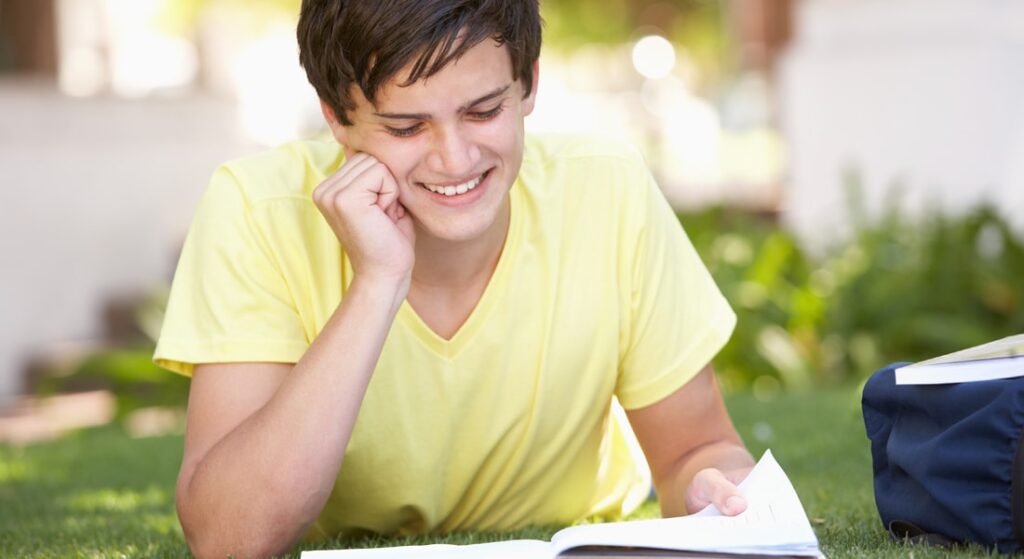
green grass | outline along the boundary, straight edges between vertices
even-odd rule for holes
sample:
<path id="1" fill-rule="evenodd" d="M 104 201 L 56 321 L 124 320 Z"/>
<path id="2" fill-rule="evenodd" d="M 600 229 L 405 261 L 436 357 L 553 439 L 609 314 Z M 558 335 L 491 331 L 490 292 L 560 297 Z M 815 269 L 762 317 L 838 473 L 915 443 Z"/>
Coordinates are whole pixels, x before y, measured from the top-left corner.
<path id="1" fill-rule="evenodd" d="M 173 509 L 173 486 L 181 452 L 181 436 L 133 439 L 114 426 L 83 431 L 52 442 L 19 448 L 0 445 L 0 557 L 57 558 L 188 557 Z M 854 391 L 834 389 L 782 395 L 772 401 L 760 401 L 747 393 L 730 397 L 727 402 L 743 438 L 756 456 L 769 447 L 795 484 L 827 556 L 831 558 L 856 557 L 902 558 L 985 557 L 990 555 L 978 548 L 944 551 L 890 542 L 875 513 L 871 484 L 870 455 L 860 418 L 858 395 Z M 356 542 L 354 546 L 365 547 L 422 543 L 476 543 L 500 539 L 547 538 L 559 527 L 544 527 L 504 534 L 467 533 L 399 539 L 378 538 Z M 353 543 L 330 542 L 306 548 L 342 547 Z M 641 517 L 656 514 L 653 502 L 640 511 Z"/>

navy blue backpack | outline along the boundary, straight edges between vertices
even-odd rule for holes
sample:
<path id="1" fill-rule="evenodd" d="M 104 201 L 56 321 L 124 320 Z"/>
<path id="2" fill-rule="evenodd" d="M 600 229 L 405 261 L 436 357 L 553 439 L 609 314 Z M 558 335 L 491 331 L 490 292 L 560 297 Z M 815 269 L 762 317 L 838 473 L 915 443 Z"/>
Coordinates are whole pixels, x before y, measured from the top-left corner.
<path id="1" fill-rule="evenodd" d="M 893 364 L 874 373 L 865 386 L 862 401 L 864 420 L 872 452 L 875 500 L 884 526 L 895 538 L 909 538 L 937 544 L 976 542 L 1003 553 L 1017 553 L 1024 549 L 1024 459 L 1020 437 L 1024 431 L 1024 378 L 1018 378 L 940 385 L 895 385 L 894 370 L 904 364 Z"/>

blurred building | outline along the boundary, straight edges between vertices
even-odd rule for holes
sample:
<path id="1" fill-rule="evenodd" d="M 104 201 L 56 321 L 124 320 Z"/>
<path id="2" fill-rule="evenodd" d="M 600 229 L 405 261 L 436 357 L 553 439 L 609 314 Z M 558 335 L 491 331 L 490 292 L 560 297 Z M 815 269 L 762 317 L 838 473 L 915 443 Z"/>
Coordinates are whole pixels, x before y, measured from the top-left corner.
<path id="1" fill-rule="evenodd" d="M 956 213 L 989 199 L 1024 230 L 1024 59 L 1024 2 L 1015 0 L 820 0 L 803 2 L 797 14 L 795 40 L 781 64 L 778 83 L 783 128 L 791 151 L 790 172 L 784 205 L 785 221 L 808 242 L 820 246 L 844 236 L 849 225 L 848 188 L 858 189 L 871 215 L 899 201 L 909 217 L 934 208 Z"/>
<path id="2" fill-rule="evenodd" d="M 189 218 L 211 172 L 218 163 L 259 147 L 241 131 L 234 101 L 197 89 L 183 88 L 171 95 L 158 83 L 145 95 L 127 96 L 113 89 L 112 74 L 87 96 L 58 87 L 71 58 L 59 56 L 70 35 L 91 40 L 102 36 L 102 19 L 84 9 L 91 0 L 0 0 L 0 195 L 0 207 L 6 211 L 0 223 L 0 250 L 7 256 L 0 279 L 0 402 L 19 391 L 29 363 L 60 359 L 97 346 L 124 318 L 111 317 L 127 301 L 168 283 Z M 110 46 L 86 41 L 99 55 L 74 55 L 87 66 L 103 68 Z"/>

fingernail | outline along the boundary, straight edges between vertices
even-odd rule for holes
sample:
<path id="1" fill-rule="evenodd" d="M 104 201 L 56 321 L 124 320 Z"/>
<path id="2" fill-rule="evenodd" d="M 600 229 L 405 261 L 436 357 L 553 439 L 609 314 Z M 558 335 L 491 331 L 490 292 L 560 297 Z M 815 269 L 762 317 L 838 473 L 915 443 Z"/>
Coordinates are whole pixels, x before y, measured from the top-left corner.
<path id="1" fill-rule="evenodd" d="M 730 514 L 740 514 L 746 507 L 746 502 L 742 497 L 734 495 L 728 498 L 725 504 L 726 511 Z"/>

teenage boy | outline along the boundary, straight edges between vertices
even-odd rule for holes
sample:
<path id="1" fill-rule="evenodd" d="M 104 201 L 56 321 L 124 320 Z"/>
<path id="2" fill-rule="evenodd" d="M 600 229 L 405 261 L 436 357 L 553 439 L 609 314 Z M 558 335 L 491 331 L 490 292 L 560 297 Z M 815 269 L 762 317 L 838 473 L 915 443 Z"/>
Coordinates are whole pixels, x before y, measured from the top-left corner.
<path id="1" fill-rule="evenodd" d="M 300 537 L 515 529 L 531 524 L 570 523 L 589 516 L 627 514 L 649 495 L 651 473 L 664 515 L 682 515 L 712 503 L 729 515 L 747 507 L 735 486 L 753 465 L 724 408 L 709 361 L 727 340 L 736 321 L 637 153 L 617 142 L 585 137 L 533 137 L 524 134 L 524 119 L 534 108 L 541 34 L 537 0 L 304 0 L 298 30 L 301 62 L 318 94 L 334 139 L 296 142 L 218 168 L 198 210 L 180 260 L 155 360 L 192 378 L 184 456 L 177 488 L 177 508 L 187 541 L 197 557 L 266 556 L 288 550 Z M 616 395 L 649 465 L 630 448 L 630 429 L 611 404 Z"/>

